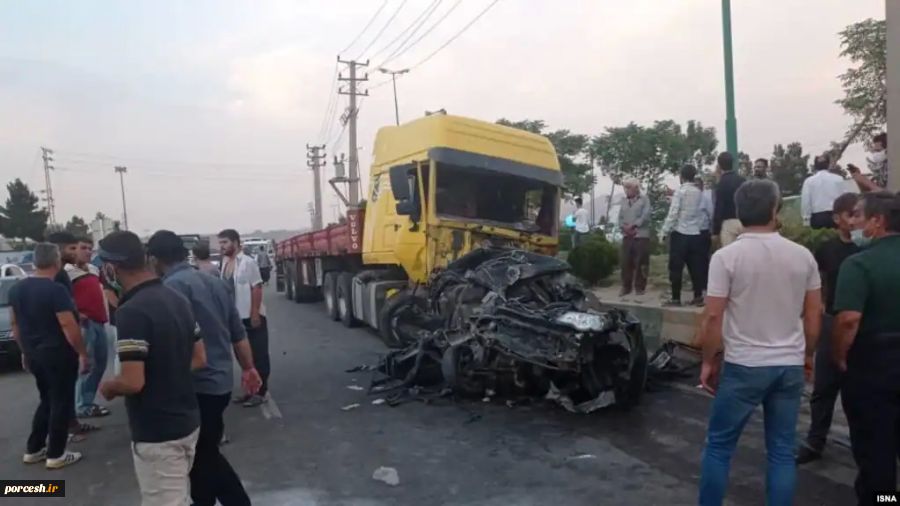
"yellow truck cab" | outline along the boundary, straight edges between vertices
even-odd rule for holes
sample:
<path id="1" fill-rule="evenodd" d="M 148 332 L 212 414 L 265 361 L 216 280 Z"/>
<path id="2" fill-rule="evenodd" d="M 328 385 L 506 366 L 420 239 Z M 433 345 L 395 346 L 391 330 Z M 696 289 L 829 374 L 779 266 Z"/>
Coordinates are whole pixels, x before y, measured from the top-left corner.
<path id="1" fill-rule="evenodd" d="M 277 286 L 296 302 L 311 302 L 323 297 L 329 316 L 349 326 L 362 322 L 378 330 L 390 345 L 399 341 L 393 334 L 399 314 L 428 304 L 413 289 L 427 283 L 430 275 L 471 250 L 487 245 L 515 248 L 554 255 L 558 248 L 560 189 L 563 179 L 555 151 L 548 138 L 518 129 L 453 115 L 433 114 L 402 125 L 380 128 L 375 139 L 366 206 L 347 211 L 346 222 L 286 239 L 276 246 Z"/>
<path id="2" fill-rule="evenodd" d="M 362 245 L 363 263 L 369 265 L 400 265 L 411 281 L 424 282 L 432 272 L 487 242 L 551 254 L 558 248 L 558 217 L 562 176 L 554 148 L 547 138 L 521 130 L 457 116 L 435 114 L 398 126 L 379 129 L 376 137 Z"/>

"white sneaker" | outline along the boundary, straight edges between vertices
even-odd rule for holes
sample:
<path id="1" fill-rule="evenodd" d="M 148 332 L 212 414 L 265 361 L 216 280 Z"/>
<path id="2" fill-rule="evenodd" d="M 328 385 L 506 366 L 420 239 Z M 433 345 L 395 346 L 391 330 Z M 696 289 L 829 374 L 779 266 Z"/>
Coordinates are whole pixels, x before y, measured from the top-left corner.
<path id="1" fill-rule="evenodd" d="M 45 447 L 34 453 L 25 453 L 23 457 L 23 463 L 28 464 L 32 464 L 40 462 L 45 460 L 47 456 L 47 448 Z"/>
<path id="2" fill-rule="evenodd" d="M 82 454 L 79 452 L 66 451 L 60 458 L 47 458 L 46 463 L 46 469 L 59 469 L 74 464 L 82 459 Z"/>

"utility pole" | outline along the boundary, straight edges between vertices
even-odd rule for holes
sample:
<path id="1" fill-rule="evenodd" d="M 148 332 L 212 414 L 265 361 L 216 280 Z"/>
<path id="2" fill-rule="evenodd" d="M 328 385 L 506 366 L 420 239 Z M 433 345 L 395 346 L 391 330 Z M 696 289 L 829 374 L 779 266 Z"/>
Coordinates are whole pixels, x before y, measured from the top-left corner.
<path id="1" fill-rule="evenodd" d="M 595 165 L 594 155 L 592 151 L 589 155 L 590 164 L 592 181 L 590 194 L 591 198 L 590 210 L 591 214 L 591 225 L 592 227 L 596 226 L 596 222 L 595 199 L 596 198 L 595 191 L 596 184 Z"/>
<path id="2" fill-rule="evenodd" d="M 727 150 L 732 154 L 736 167 L 739 162 L 738 158 L 739 152 L 737 138 L 737 127 L 735 109 L 734 82 L 733 69 L 732 46 L 731 13 L 731 4 L 730 0 L 722 0 L 723 47 L 724 59 L 725 86 L 726 98 L 726 142 Z"/>
<path id="3" fill-rule="evenodd" d="M 324 153 L 325 145 L 317 145 L 311 146 L 307 144 L 307 164 L 314 173 L 314 197 L 313 218 L 312 223 L 314 230 L 319 230 L 323 228 L 322 201 L 321 170 L 324 166 L 326 162 L 324 161 L 327 155 Z"/>
<path id="4" fill-rule="evenodd" d="M 124 174 L 127 173 L 127 167 L 123 166 L 115 166 L 114 171 L 119 174 L 123 211 L 123 222 L 125 230 L 129 230 L 126 200 L 124 182 Z"/>
<path id="5" fill-rule="evenodd" d="M 900 2 L 889 0 L 885 2 L 886 8 L 887 40 L 886 68 L 887 94 L 887 131 L 894 132 L 894 136 L 900 137 L 897 132 L 900 132 Z M 887 189 L 894 192 L 900 191 L 900 143 L 896 140 L 888 146 L 888 174 Z"/>
<path id="6" fill-rule="evenodd" d="M 338 93 L 350 96 L 348 113 L 349 129 L 349 189 L 348 193 L 349 207 L 356 207 L 359 202 L 359 176 L 357 134 L 357 118 L 358 114 L 357 101 L 357 96 L 368 96 L 368 92 L 358 92 L 357 83 L 369 80 L 367 74 L 363 77 L 357 77 L 357 67 L 368 67 L 368 60 L 364 63 L 353 60 L 345 61 L 338 58 L 338 62 L 349 66 L 349 77 L 345 78 L 340 73 L 337 80 L 349 82 L 347 89 L 340 89 Z"/>
<path id="7" fill-rule="evenodd" d="M 395 111 L 395 122 L 399 127 L 399 114 L 398 99 L 396 81 L 396 75 L 402 75 L 407 73 L 411 70 L 409 68 L 396 71 L 392 71 L 388 69 L 382 67 L 377 69 L 382 73 L 391 75 L 392 79 L 394 99 Z"/>
<path id="8" fill-rule="evenodd" d="M 53 161 L 53 150 L 41 146 L 43 164 L 45 177 L 45 197 L 47 205 L 48 214 L 50 225 L 56 225 L 55 208 L 55 203 L 52 191 L 51 178 L 50 171 L 55 169 L 49 162 Z"/>

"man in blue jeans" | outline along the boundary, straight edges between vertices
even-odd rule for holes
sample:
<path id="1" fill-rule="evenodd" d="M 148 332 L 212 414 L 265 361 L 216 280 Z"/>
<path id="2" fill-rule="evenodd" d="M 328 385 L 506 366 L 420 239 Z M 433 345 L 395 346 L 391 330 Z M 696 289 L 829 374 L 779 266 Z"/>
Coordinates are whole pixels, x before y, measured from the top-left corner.
<path id="1" fill-rule="evenodd" d="M 793 502 L 796 477 L 796 466 L 794 457 L 796 426 L 804 382 L 804 366 L 810 373 L 821 322 L 822 306 L 820 277 L 813 255 L 804 247 L 785 239 L 777 233 L 777 214 L 780 207 L 780 191 L 774 181 L 753 180 L 742 183 L 735 195 L 736 211 L 744 230 L 737 240 L 714 253 L 710 264 L 706 306 L 701 329 L 703 356 L 701 379 L 702 386 L 714 395 L 702 465 L 699 505 L 722 505 L 725 496 L 731 459 L 744 426 L 758 405 L 763 405 L 767 453 L 766 502 L 768 506 L 790 506 Z M 724 364 L 720 353 L 724 348 Z"/>

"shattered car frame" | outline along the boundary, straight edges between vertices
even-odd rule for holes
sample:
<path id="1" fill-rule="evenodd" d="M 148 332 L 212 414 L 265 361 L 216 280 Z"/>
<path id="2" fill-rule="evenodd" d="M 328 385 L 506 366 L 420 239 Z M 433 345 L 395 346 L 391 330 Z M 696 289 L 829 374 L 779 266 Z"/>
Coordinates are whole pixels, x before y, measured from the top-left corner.
<path id="1" fill-rule="evenodd" d="M 647 371 L 647 354 L 639 321 L 625 311 L 597 312 L 586 308 L 585 293 L 580 284 L 569 272 L 569 264 L 555 258 L 523 251 L 491 248 L 472 251 L 432 277 L 425 305 L 421 301 L 415 306 L 429 308 L 417 315 L 420 330 L 406 348 L 388 353 L 377 369 L 385 377 L 373 383 L 373 393 L 395 392 L 395 399 L 413 396 L 439 396 L 451 393 L 463 396 L 543 397 L 555 401 L 572 412 L 590 412 L 614 403 L 627 407 L 637 403 L 644 389 Z"/>

